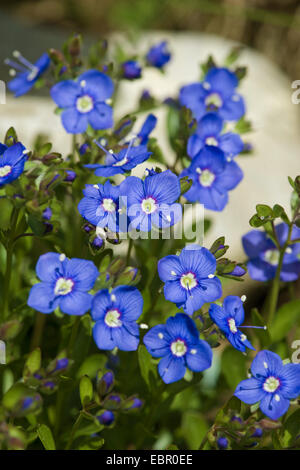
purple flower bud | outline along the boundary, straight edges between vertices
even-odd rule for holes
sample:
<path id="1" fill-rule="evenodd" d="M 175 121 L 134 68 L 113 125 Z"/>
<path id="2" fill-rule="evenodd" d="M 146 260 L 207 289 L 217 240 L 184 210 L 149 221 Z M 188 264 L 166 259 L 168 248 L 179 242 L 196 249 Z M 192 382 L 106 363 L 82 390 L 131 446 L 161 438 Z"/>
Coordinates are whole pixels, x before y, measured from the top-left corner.
<path id="1" fill-rule="evenodd" d="M 95 248 L 99 249 L 103 246 L 104 242 L 102 238 L 98 237 L 97 237 L 93 240 L 92 244 Z"/>
<path id="2" fill-rule="evenodd" d="M 169 51 L 167 49 L 167 42 L 163 41 L 151 47 L 146 56 L 147 62 L 151 65 L 157 68 L 162 68 L 166 63 L 170 61 L 171 55 Z"/>
<path id="3" fill-rule="evenodd" d="M 138 62 L 133 60 L 125 61 L 122 65 L 123 73 L 123 77 L 130 80 L 137 79 L 141 77 L 141 73 L 142 69 Z"/>
<path id="4" fill-rule="evenodd" d="M 145 89 L 146 90 L 143 90 L 141 97 L 142 100 L 151 100 L 152 98 L 152 97 L 149 90 Z"/>
<path id="5" fill-rule="evenodd" d="M 108 426 L 112 424 L 114 422 L 115 418 L 114 414 L 112 411 L 106 410 L 101 415 L 97 416 L 97 418 L 102 425 L 104 425 Z"/>
<path id="6" fill-rule="evenodd" d="M 133 405 L 132 403 L 131 409 L 134 409 L 141 408 L 143 405 L 142 399 L 141 401 L 139 398 L 134 398 L 133 401 Z"/>
<path id="7" fill-rule="evenodd" d="M 53 225 L 50 223 L 46 222 L 45 225 L 45 234 L 48 233 L 52 232 L 53 228 Z"/>
<path id="8" fill-rule="evenodd" d="M 232 272 L 228 273 L 224 273 L 224 275 L 228 275 L 238 277 L 240 277 L 246 274 L 246 270 L 240 266 L 236 265 Z"/>
<path id="9" fill-rule="evenodd" d="M 55 388 L 55 383 L 52 381 L 47 381 L 43 384 L 45 388 L 47 388 L 51 389 L 51 390 Z"/>
<path id="10" fill-rule="evenodd" d="M 76 179 L 77 175 L 74 171 L 70 170 L 67 170 L 66 172 L 66 176 L 64 180 L 66 182 L 72 182 Z"/>
<path id="11" fill-rule="evenodd" d="M 81 145 L 79 149 L 79 154 L 81 155 L 83 155 L 90 149 L 90 145 L 87 143 L 85 143 Z"/>
<path id="12" fill-rule="evenodd" d="M 42 216 L 45 220 L 50 220 L 52 216 L 52 211 L 50 207 L 48 207 L 43 211 Z"/>
<path id="13" fill-rule="evenodd" d="M 34 402 L 34 401 L 33 397 L 26 397 L 23 401 L 22 406 L 22 410 L 27 410 Z"/>
<path id="14" fill-rule="evenodd" d="M 90 233 L 93 229 L 93 227 L 91 225 L 87 224 L 86 223 L 83 227 L 83 229 L 86 233 Z"/>
<path id="15" fill-rule="evenodd" d="M 239 422 L 241 425 L 243 422 L 243 420 L 238 416 L 234 415 L 231 419 L 232 422 Z"/>
<path id="16" fill-rule="evenodd" d="M 226 437 L 220 437 L 219 439 L 218 437 L 217 444 L 219 449 L 227 449 L 228 445 L 228 441 Z"/>
<path id="17" fill-rule="evenodd" d="M 257 427 L 251 437 L 255 437 L 260 438 L 263 436 L 263 431 L 262 429 L 258 427 L 258 429 Z"/>
<path id="18" fill-rule="evenodd" d="M 113 372 L 109 371 L 103 375 L 99 381 L 98 386 L 98 388 L 100 395 L 105 395 L 110 392 L 113 387 L 114 381 L 114 376 Z"/>
<path id="19" fill-rule="evenodd" d="M 54 368 L 53 372 L 58 371 L 64 369 L 68 367 L 69 361 L 67 358 L 61 358 L 63 359 L 58 359 L 56 365 L 55 370 Z"/>

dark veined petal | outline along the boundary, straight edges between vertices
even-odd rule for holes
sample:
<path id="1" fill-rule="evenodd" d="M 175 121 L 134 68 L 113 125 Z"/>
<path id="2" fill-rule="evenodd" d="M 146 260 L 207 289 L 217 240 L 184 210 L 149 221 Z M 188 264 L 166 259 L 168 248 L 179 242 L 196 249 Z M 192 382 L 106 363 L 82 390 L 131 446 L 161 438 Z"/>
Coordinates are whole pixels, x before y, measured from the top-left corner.
<path id="1" fill-rule="evenodd" d="M 186 369 L 183 357 L 175 357 L 171 354 L 168 355 L 163 357 L 160 361 L 158 365 L 158 371 L 163 381 L 167 384 L 175 382 L 182 379 L 184 376 Z"/>
<path id="2" fill-rule="evenodd" d="M 27 303 L 30 307 L 38 311 L 46 314 L 53 312 L 58 305 L 59 302 L 58 299 L 54 300 L 55 298 L 53 286 L 49 283 L 42 282 L 34 285 L 30 290 L 29 297 Z"/>
<path id="3" fill-rule="evenodd" d="M 104 216 L 106 214 L 99 214 L 99 206 L 101 202 L 101 201 L 94 198 L 86 197 L 85 197 L 79 202 L 78 206 L 78 210 L 81 215 L 88 221 L 94 225 L 97 226 L 97 225 L 101 220 Z"/>
<path id="4" fill-rule="evenodd" d="M 74 107 L 76 103 L 77 97 L 81 94 L 81 90 L 80 85 L 76 82 L 72 80 L 67 80 L 56 83 L 50 90 L 50 94 L 52 98 L 59 108 L 63 108 Z"/>
<path id="5" fill-rule="evenodd" d="M 96 344 L 99 349 L 106 350 L 111 350 L 115 348 L 116 347 L 116 343 L 112 335 L 112 330 L 114 329 L 109 327 L 104 323 L 103 319 L 95 322 L 95 324 L 93 328 L 93 337 Z"/>
<path id="6" fill-rule="evenodd" d="M 180 187 L 179 178 L 173 173 L 169 169 L 153 176 L 147 176 L 144 182 L 145 194 L 146 197 L 153 197 L 159 204 L 164 203 L 172 204 L 174 202 L 179 198 L 180 194 Z"/>
<path id="7" fill-rule="evenodd" d="M 61 117 L 62 123 L 65 129 L 68 133 L 75 134 L 79 133 L 80 134 L 85 132 L 87 128 L 88 122 L 87 114 L 85 114 L 79 113 L 75 107 L 70 107 L 72 108 L 67 108 L 62 112 Z"/>
<path id="8" fill-rule="evenodd" d="M 235 188 L 240 182 L 243 178 L 243 173 L 241 169 L 235 161 L 231 161 L 226 164 L 224 171 L 218 176 L 214 182 L 215 187 L 219 189 L 221 192 L 231 190 Z"/>
<path id="9" fill-rule="evenodd" d="M 99 291 L 98 291 L 94 297 L 93 299 L 92 306 L 92 312 L 91 310 L 93 320 L 97 321 L 98 320 L 103 319 L 107 311 L 113 304 L 113 302 L 108 290 L 107 289 L 103 289 Z"/>
<path id="10" fill-rule="evenodd" d="M 185 312 L 189 315 L 191 315 L 197 310 L 201 308 L 205 302 L 205 298 L 203 294 L 203 290 L 198 286 L 197 286 L 192 289 L 191 288 L 190 294 L 187 295 L 186 300 L 186 301 L 183 307 Z"/>
<path id="11" fill-rule="evenodd" d="M 6 148 L 3 155 L 1 159 L 1 166 L 7 165 L 14 165 L 20 161 L 22 160 L 25 161 L 26 157 L 23 153 L 25 149 L 24 145 L 19 142 L 7 148 Z"/>
<path id="12" fill-rule="evenodd" d="M 87 312 L 91 308 L 92 300 L 92 295 L 85 292 L 75 290 L 67 295 L 61 297 L 60 303 L 60 308 L 62 312 L 71 315 L 82 315 Z"/>
<path id="13" fill-rule="evenodd" d="M 172 281 L 167 281 L 164 286 L 164 295 L 166 299 L 177 304 L 181 304 L 181 303 L 185 302 L 186 298 L 187 292 L 181 285 L 179 280 L 174 280 Z"/>
<path id="14" fill-rule="evenodd" d="M 143 298 L 140 292 L 136 287 L 130 286 L 117 286 L 111 293 L 115 298 L 114 303 L 117 307 L 122 313 L 122 319 L 127 322 L 133 321 L 138 319 L 142 313 L 143 307 Z"/>
<path id="15" fill-rule="evenodd" d="M 219 145 L 221 149 L 227 156 L 232 157 L 237 155 L 242 152 L 243 148 L 244 148 L 244 144 L 241 138 L 238 134 L 232 133 L 230 133 L 232 132 L 221 135 L 219 139 Z"/>
<path id="16" fill-rule="evenodd" d="M 184 270 L 191 271 L 198 276 L 196 278 L 205 278 L 209 275 L 215 273 L 216 269 L 216 260 L 213 254 L 207 249 L 194 244 L 186 247 L 182 250 L 179 256 L 180 261 L 182 266 Z"/>
<path id="17" fill-rule="evenodd" d="M 204 169 L 209 169 L 214 175 L 223 174 L 227 162 L 225 157 L 224 152 L 217 147 L 211 146 L 205 146 L 197 155 L 192 161 L 188 172 L 192 173 L 197 172 L 197 168 Z"/>
<path id="18" fill-rule="evenodd" d="M 38 277 L 41 281 L 50 282 L 55 280 L 58 276 L 59 270 L 62 274 L 62 264 L 60 260 L 60 254 L 52 252 L 49 252 L 39 257 L 36 267 L 36 273 Z"/>
<path id="19" fill-rule="evenodd" d="M 212 355 L 212 350 L 209 344 L 205 341 L 199 339 L 199 343 L 192 346 L 188 351 L 186 355 L 186 362 L 189 369 L 195 372 L 200 372 L 211 367 L 213 354 Z"/>
<path id="20" fill-rule="evenodd" d="M 28 78 L 29 73 L 25 72 L 25 73 L 18 74 L 17 76 L 8 82 L 8 89 L 12 92 L 13 92 L 15 97 L 19 97 L 27 93 L 33 86 L 35 82 L 33 81 L 29 81 Z"/>
<path id="21" fill-rule="evenodd" d="M 84 291 L 88 291 L 92 289 L 99 274 L 98 270 L 93 262 L 88 260 L 81 259 L 75 258 L 66 261 L 65 268 L 65 275 L 71 278 L 75 283 L 76 290 Z"/>
<path id="22" fill-rule="evenodd" d="M 235 396 L 245 403 L 250 404 L 254 404 L 261 401 L 264 397 L 266 392 L 263 391 L 261 382 L 255 378 L 252 378 L 241 381 L 237 387 L 234 394 Z"/>
<path id="23" fill-rule="evenodd" d="M 227 316 L 223 307 L 220 306 L 215 304 L 211 304 L 209 310 L 209 314 L 212 320 L 223 332 L 228 333 L 229 333 L 229 328 L 227 320 Z"/>
<path id="24" fill-rule="evenodd" d="M 170 281 L 174 280 L 175 277 L 181 275 L 183 271 L 182 272 L 182 267 L 180 261 L 179 256 L 173 255 L 169 255 L 159 260 L 157 265 L 158 273 L 160 278 L 163 282 Z"/>
<path id="25" fill-rule="evenodd" d="M 276 378 L 282 371 L 283 367 L 281 358 L 275 353 L 267 350 L 263 350 L 258 353 L 254 359 L 251 366 L 251 371 L 254 377 L 259 379 L 263 379 L 273 374 Z"/>
<path id="26" fill-rule="evenodd" d="M 278 394 L 267 393 L 261 401 L 260 406 L 261 411 L 267 416 L 273 420 L 277 420 L 279 418 L 284 414 L 285 414 L 288 409 L 290 404 L 289 400 Z"/>
<path id="27" fill-rule="evenodd" d="M 222 68 L 214 67 L 209 70 L 205 77 L 205 82 L 208 82 L 211 86 L 211 90 L 214 92 L 218 92 L 221 94 L 222 98 L 226 98 L 231 97 L 235 90 L 238 85 L 238 80 L 236 75 L 227 68 Z"/>
<path id="28" fill-rule="evenodd" d="M 116 345 L 120 350 L 127 351 L 133 351 L 137 350 L 139 342 L 139 329 L 138 325 L 134 322 L 126 322 L 119 328 L 112 328 L 112 336 L 114 340 Z"/>
<path id="29" fill-rule="evenodd" d="M 89 94 L 93 97 L 95 101 L 104 102 L 105 100 L 110 98 L 114 90 L 114 86 L 113 82 L 109 76 L 95 69 L 92 69 L 85 72 L 78 77 L 78 83 L 86 82 L 84 86 L 82 87 L 85 93 Z"/>
<path id="30" fill-rule="evenodd" d="M 222 296 L 222 285 L 220 280 L 216 277 L 215 277 L 211 279 L 201 279 L 200 281 L 200 285 L 202 289 L 203 293 L 203 297 L 204 303 L 214 301 L 218 299 Z"/>
<path id="31" fill-rule="evenodd" d="M 93 129 L 98 130 L 111 128 L 113 125 L 113 111 L 112 107 L 104 103 L 100 103 L 96 104 L 94 109 L 88 113 L 87 114 L 87 118 L 89 123 Z"/>
<path id="32" fill-rule="evenodd" d="M 143 341 L 149 353 L 154 357 L 162 357 L 170 353 L 170 348 L 171 338 L 167 330 L 165 325 L 156 325 L 147 332 L 144 337 Z"/>
<path id="33" fill-rule="evenodd" d="M 194 344 L 199 341 L 199 335 L 198 331 L 194 322 L 191 318 L 186 315 L 182 313 L 179 313 L 174 316 L 167 319 L 166 326 L 167 331 L 171 338 L 175 339 L 179 338 L 184 339 L 187 343 Z"/>
<path id="34" fill-rule="evenodd" d="M 300 364 L 295 364 L 289 363 L 291 364 L 285 364 L 280 374 L 281 389 L 280 390 L 281 394 L 286 398 L 293 399 L 297 398 L 300 394 Z"/>
<path id="35" fill-rule="evenodd" d="M 257 258 L 261 252 L 266 250 L 271 247 L 266 235 L 264 231 L 258 230 L 251 230 L 242 237 L 242 242 L 244 250 L 246 254 L 249 258 Z"/>
<path id="36" fill-rule="evenodd" d="M 179 222 L 182 218 L 182 208 L 181 204 L 177 203 L 169 204 L 163 204 L 165 203 L 159 205 L 159 209 L 151 215 L 151 223 L 155 226 L 163 229 L 174 225 Z"/>
<path id="37" fill-rule="evenodd" d="M 224 299 L 223 306 L 227 316 L 233 317 L 237 326 L 243 325 L 242 324 L 244 320 L 244 310 L 243 303 L 240 297 L 236 296 L 228 296 Z"/>

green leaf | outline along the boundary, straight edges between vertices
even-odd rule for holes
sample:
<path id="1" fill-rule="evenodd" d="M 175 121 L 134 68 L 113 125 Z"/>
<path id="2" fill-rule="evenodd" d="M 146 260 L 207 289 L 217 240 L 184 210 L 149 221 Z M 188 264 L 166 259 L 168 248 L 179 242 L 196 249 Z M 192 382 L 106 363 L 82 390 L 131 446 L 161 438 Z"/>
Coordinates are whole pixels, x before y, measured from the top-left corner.
<path id="1" fill-rule="evenodd" d="M 262 204 L 257 204 L 256 207 L 257 215 L 260 217 L 271 217 L 273 216 L 273 212 L 270 206 Z"/>
<path id="2" fill-rule="evenodd" d="M 180 178 L 180 182 L 181 194 L 182 195 L 188 191 L 192 185 L 193 183 L 192 179 L 191 179 L 187 176 Z"/>
<path id="3" fill-rule="evenodd" d="M 152 358 L 151 356 L 144 345 L 140 345 L 138 349 L 138 358 L 141 374 L 145 382 L 149 389 L 150 391 L 154 387 L 157 380 L 157 374 L 156 365 L 152 363 Z"/>
<path id="4" fill-rule="evenodd" d="M 286 337 L 289 332 L 300 319 L 300 300 L 294 300 L 287 303 L 280 307 L 276 313 L 275 317 L 272 324 L 269 329 L 270 334 L 272 341 L 276 342 L 281 340 Z"/>
<path id="5" fill-rule="evenodd" d="M 43 424 L 38 427 L 37 433 L 46 451 L 47 450 L 56 450 L 55 442 L 52 433 L 50 429 L 47 425 Z"/>
<path id="6" fill-rule="evenodd" d="M 93 397 L 93 385 L 90 379 L 87 375 L 86 375 L 81 378 L 79 386 L 81 405 L 82 403 L 83 408 L 92 401 Z"/>
<path id="7" fill-rule="evenodd" d="M 189 449 L 198 449 L 208 429 L 208 426 L 203 416 L 203 414 L 196 411 L 187 411 L 183 416 L 183 421 L 181 429 L 185 440 L 186 440 Z"/>
<path id="8" fill-rule="evenodd" d="M 98 353 L 90 355 L 86 358 L 80 367 L 77 374 L 77 378 L 79 378 L 84 375 L 88 375 L 91 379 L 95 378 L 97 373 L 99 370 L 104 368 L 107 361 L 107 358 L 105 354 Z"/>
<path id="9" fill-rule="evenodd" d="M 232 346 L 228 346 L 225 350 L 222 355 L 222 371 L 225 378 L 228 384 L 231 389 L 235 389 L 239 382 L 246 378 L 246 373 L 247 369 L 246 364 L 246 358 L 241 352 L 236 350 Z"/>
<path id="10" fill-rule="evenodd" d="M 298 409 L 288 417 L 284 425 L 284 428 L 282 429 L 283 437 L 282 439 L 283 447 L 287 447 L 291 446 L 296 438 L 299 434 L 300 413 L 300 409 Z"/>
<path id="11" fill-rule="evenodd" d="M 27 375 L 32 375 L 36 372 L 41 368 L 41 352 L 40 348 L 37 348 L 30 353 L 26 361 L 24 369 L 24 374 Z"/>
<path id="12" fill-rule="evenodd" d="M 0 197 L 0 215 L 1 213 L 0 220 L 0 229 L 3 230 L 7 230 L 10 226 L 11 215 L 13 210 L 13 206 L 12 202 L 8 199 L 4 197 Z"/>
<path id="13" fill-rule="evenodd" d="M 4 144 L 8 146 L 11 146 L 17 142 L 18 142 L 18 139 L 17 134 L 14 128 L 12 127 L 10 127 L 6 133 L 4 140 Z"/>

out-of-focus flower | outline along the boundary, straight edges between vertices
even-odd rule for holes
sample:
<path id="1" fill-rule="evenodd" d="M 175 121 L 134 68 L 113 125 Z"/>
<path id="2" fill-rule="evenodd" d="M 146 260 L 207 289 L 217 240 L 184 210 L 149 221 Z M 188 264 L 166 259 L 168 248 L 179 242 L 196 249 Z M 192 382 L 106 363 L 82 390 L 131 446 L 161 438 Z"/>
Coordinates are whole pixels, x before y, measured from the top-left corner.
<path id="1" fill-rule="evenodd" d="M 121 64 L 123 73 L 123 77 L 130 80 L 137 79 L 141 77 L 142 68 L 138 62 L 134 60 L 129 60 Z"/>
<path id="2" fill-rule="evenodd" d="M 98 415 L 97 418 L 99 420 L 100 424 L 107 426 L 111 425 L 115 420 L 115 416 L 113 412 L 109 410 L 105 410 L 102 414 Z"/>
<path id="3" fill-rule="evenodd" d="M 179 380 L 183 378 L 187 368 L 195 372 L 200 372 L 210 367 L 212 360 L 212 350 L 207 342 L 199 339 L 199 333 L 193 320 L 185 314 L 179 313 L 176 316 L 168 318 L 166 324 L 154 326 L 144 337 L 144 342 L 148 351 L 153 357 L 162 358 L 158 365 L 158 371 L 163 381 L 168 384 Z"/>
<path id="4" fill-rule="evenodd" d="M 15 60 L 6 59 L 5 63 L 11 67 L 10 74 L 16 76 L 8 84 L 9 90 L 13 92 L 16 97 L 26 94 L 34 85 L 41 76 L 48 68 L 50 64 L 50 59 L 47 53 L 42 54 L 42 56 L 33 64 L 23 57 L 19 51 L 14 51 L 13 54 L 14 58 L 20 62 L 13 61 Z"/>
<path id="5" fill-rule="evenodd" d="M 24 166 L 27 159 L 27 152 L 24 146 L 19 142 L 9 147 L 1 144 L 0 149 L 0 187 L 13 181 L 19 177 L 24 170 Z"/>
<path id="6" fill-rule="evenodd" d="M 170 255 L 163 258 L 158 262 L 158 273 L 161 280 L 165 283 L 164 288 L 164 294 L 166 299 L 175 303 L 179 308 L 183 307 L 184 311 L 190 315 L 195 311 L 201 308 L 204 303 L 211 302 L 218 299 L 222 296 L 222 288 L 220 280 L 215 276 L 216 266 L 216 259 L 206 248 L 195 245 L 190 245 L 182 250 L 179 256 L 174 255 Z"/>
<path id="7" fill-rule="evenodd" d="M 147 61 L 150 65 L 160 69 L 167 63 L 169 62 L 171 58 L 171 54 L 168 50 L 168 48 L 167 41 L 163 41 L 151 47 L 148 52 L 146 56 Z"/>

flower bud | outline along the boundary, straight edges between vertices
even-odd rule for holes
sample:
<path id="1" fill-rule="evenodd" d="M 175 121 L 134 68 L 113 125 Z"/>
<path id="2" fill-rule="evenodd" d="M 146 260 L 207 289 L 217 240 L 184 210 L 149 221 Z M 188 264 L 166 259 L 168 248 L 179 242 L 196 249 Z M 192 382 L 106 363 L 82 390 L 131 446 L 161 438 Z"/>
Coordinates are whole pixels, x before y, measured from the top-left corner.
<path id="1" fill-rule="evenodd" d="M 228 441 L 226 437 L 219 437 L 217 441 L 218 448 L 221 450 L 223 450 L 227 449 L 228 445 Z"/>
<path id="2" fill-rule="evenodd" d="M 102 414 L 97 416 L 98 421 L 99 419 L 100 424 L 107 426 L 111 425 L 114 421 L 115 420 L 115 416 L 113 412 L 108 410 L 105 410 Z"/>
<path id="3" fill-rule="evenodd" d="M 97 385 L 97 389 L 100 396 L 104 396 L 110 392 L 113 388 L 114 384 L 114 375 L 112 371 L 108 371 L 102 376 Z"/>

